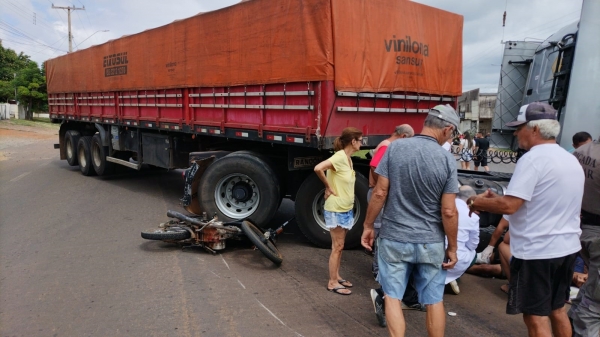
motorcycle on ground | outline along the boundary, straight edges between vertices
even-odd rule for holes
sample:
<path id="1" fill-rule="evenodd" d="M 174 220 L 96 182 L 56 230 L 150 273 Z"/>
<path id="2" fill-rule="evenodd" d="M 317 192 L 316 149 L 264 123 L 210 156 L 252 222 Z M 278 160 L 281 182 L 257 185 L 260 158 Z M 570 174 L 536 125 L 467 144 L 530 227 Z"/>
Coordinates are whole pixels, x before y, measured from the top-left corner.
<path id="1" fill-rule="evenodd" d="M 283 227 L 289 223 L 291 219 L 287 221 L 277 229 L 270 229 L 263 231 L 248 220 L 225 222 L 219 221 L 216 216 L 210 219 L 205 213 L 199 217 L 190 217 L 175 211 L 169 210 L 167 216 L 174 219 L 164 223 L 161 223 L 157 229 L 152 229 L 141 232 L 141 237 L 148 240 L 156 240 L 190 246 L 200 247 L 213 254 L 226 248 L 226 239 L 239 239 L 246 237 L 250 240 L 252 244 L 277 266 L 281 265 L 283 258 L 281 254 L 275 245 L 276 236 L 283 231 Z"/>

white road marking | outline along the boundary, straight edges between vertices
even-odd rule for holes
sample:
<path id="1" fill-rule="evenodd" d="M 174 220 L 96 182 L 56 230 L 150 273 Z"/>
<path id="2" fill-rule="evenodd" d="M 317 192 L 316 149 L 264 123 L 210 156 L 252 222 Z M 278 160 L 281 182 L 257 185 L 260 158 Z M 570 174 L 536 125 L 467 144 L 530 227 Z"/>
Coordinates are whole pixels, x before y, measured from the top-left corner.
<path id="1" fill-rule="evenodd" d="M 220 255 L 222 259 L 223 262 L 229 270 L 231 270 L 229 266 L 225 260 L 224 259 L 222 255 Z"/>
<path id="2" fill-rule="evenodd" d="M 246 287 L 242 284 L 240 280 L 239 279 L 237 280 L 240 285 L 241 285 L 243 289 L 246 289 Z"/>
<path id="3" fill-rule="evenodd" d="M 10 180 L 10 182 L 14 182 L 19 180 L 24 177 L 30 174 L 32 172 L 26 172 Z"/>
<path id="4" fill-rule="evenodd" d="M 219 275 L 212 271 L 210 272 L 212 273 L 219 278 L 221 278 Z"/>
<path id="5" fill-rule="evenodd" d="M 263 304 L 257 299 L 256 299 L 259 304 L 272 316 L 284 326 L 291 330 L 292 331 L 298 336 L 303 337 L 302 335 L 288 327 L 284 322 L 280 319 Z"/>

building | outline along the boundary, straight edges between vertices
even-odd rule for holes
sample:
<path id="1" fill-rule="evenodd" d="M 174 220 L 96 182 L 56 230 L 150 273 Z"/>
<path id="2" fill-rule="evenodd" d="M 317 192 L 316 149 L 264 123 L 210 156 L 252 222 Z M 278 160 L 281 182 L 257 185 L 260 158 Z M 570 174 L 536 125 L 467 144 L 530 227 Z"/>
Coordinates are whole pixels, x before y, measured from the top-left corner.
<path id="1" fill-rule="evenodd" d="M 460 130 L 463 131 L 482 132 L 484 135 L 492 132 L 492 121 L 496 104 L 497 94 L 495 93 L 480 93 L 478 88 L 465 92 L 459 97 L 458 104 L 458 108 L 459 116 L 461 121 L 460 126 Z"/>

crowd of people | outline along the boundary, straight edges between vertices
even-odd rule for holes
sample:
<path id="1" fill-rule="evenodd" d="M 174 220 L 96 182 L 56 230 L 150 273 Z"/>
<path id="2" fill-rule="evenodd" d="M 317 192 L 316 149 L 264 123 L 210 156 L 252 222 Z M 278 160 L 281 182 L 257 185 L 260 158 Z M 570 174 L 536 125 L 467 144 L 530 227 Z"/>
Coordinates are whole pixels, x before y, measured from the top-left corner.
<path id="1" fill-rule="evenodd" d="M 450 105 L 439 105 L 431 109 L 425 120 L 421 133 L 416 135 L 409 125 L 398 125 L 392 135 L 375 148 L 370 164 L 368 206 L 361 242 L 364 248 L 374 252 L 373 273 L 381 288 L 371 290 L 371 297 L 379 324 L 387 327 L 391 336 L 405 336 L 406 326 L 402 310 L 412 309 L 424 311 L 428 335 L 443 336 L 445 329 L 444 290 L 460 294 L 458 280 L 463 273 L 507 278 L 508 282 L 500 288 L 508 294 L 506 314 L 522 314 L 529 336 L 600 336 L 600 143 L 584 132 L 573 135 L 573 154 L 557 146 L 556 139 L 560 131 L 556 110 L 548 104 L 535 102 L 521 109 L 517 119 L 506 126 L 516 127 L 515 135 L 524 154 L 519 159 L 505 193 L 498 195 L 489 190 L 478 195 L 471 186 L 459 185 L 455 158 L 449 149 L 451 140 L 459 134 L 459 117 Z M 335 142 L 335 155 L 315 166 L 315 171 L 325 186 L 325 222 L 331 233 L 332 242 L 327 289 L 341 295 L 350 295 L 352 284 L 340 275 L 340 262 L 346 233 L 352 228 L 355 174 L 350 156 L 361 148 L 362 131 L 347 127 Z M 472 160 L 489 172 L 486 154 L 490 146 L 489 138 L 478 132 L 474 141 L 467 131 L 458 145 L 462 167 Z M 496 227 L 480 228 L 479 212 L 502 215 Z M 572 284 L 581 287 L 567 314 L 565 304 L 570 298 Z"/>
<path id="2" fill-rule="evenodd" d="M 452 143 L 456 143 L 457 147 L 456 152 L 459 156 L 459 161 L 461 165 L 461 169 L 467 170 L 471 170 L 471 162 L 473 162 L 475 171 L 478 171 L 480 166 L 487 172 L 490 170 L 488 164 L 488 151 L 490 147 L 490 139 L 491 135 L 489 133 L 484 137 L 483 132 L 477 132 L 474 139 L 469 131 L 466 131 L 462 134 L 456 136 L 452 142 L 450 140 L 441 145 L 450 152 Z"/>

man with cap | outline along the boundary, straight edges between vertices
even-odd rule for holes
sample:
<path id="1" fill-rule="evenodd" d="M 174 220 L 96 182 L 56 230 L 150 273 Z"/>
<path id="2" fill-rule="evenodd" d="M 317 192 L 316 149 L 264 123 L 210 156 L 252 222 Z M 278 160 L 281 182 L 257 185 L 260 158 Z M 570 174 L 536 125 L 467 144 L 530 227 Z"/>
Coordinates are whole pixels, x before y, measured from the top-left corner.
<path id="1" fill-rule="evenodd" d="M 556 109 L 545 103 L 535 102 L 520 111 L 517 120 L 505 125 L 518 128 L 514 133 L 518 140 L 520 149 L 529 150 L 519 160 L 504 196 L 499 196 L 489 191 L 469 199 L 467 203 L 472 211 L 486 211 L 499 214 L 508 214 L 511 236 L 510 247 L 513 257 L 510 263 L 509 295 L 506 314 L 522 314 L 530 336 L 571 336 L 571 327 L 564 305 L 569 296 L 576 254 L 580 249 L 580 212 L 583 193 L 584 175 L 577 159 L 555 143 L 560 130 Z"/>
<path id="2" fill-rule="evenodd" d="M 361 244 L 370 251 L 375 238 L 373 223 L 385 203 L 379 235 L 377 239 L 379 272 L 377 278 L 385 294 L 385 312 L 389 331 L 392 336 L 404 336 L 406 328 L 401 303 L 411 272 L 419 295 L 419 302 L 427 306 L 426 322 L 429 335 L 440 336 L 444 334 L 445 324 L 445 314 L 442 300 L 447 269 L 453 268 L 457 261 L 457 239 L 458 217 L 455 200 L 458 189 L 457 169 L 454 157 L 440 146 L 456 134 L 459 123 L 459 117 L 450 105 L 439 105 L 431 109 L 424 122 L 422 132 L 414 137 L 391 143 L 375 171 L 379 176 L 366 215 Z M 445 235 L 449 245 L 445 248 Z"/>
<path id="3" fill-rule="evenodd" d="M 390 144 L 394 141 L 401 139 L 409 138 L 414 136 L 414 130 L 410 125 L 406 124 L 396 126 L 394 133 L 388 138 L 379 143 L 377 147 L 372 151 L 374 155 L 370 163 L 369 182 L 369 190 L 367 194 L 367 202 L 371 198 L 373 190 L 376 184 L 378 176 L 375 172 L 375 170 Z M 384 307 L 384 296 L 382 288 L 371 289 L 370 293 L 377 319 L 380 326 L 386 327 Z M 412 284 L 412 279 L 409 283 L 403 298 L 403 309 L 410 310 L 418 310 L 425 311 L 425 307 L 418 303 L 417 293 Z M 377 237 L 381 224 L 381 211 L 374 222 L 375 237 Z M 376 278 L 378 271 L 378 265 L 376 257 L 372 264 L 372 271 Z M 376 244 L 372 249 L 376 252 Z"/>

